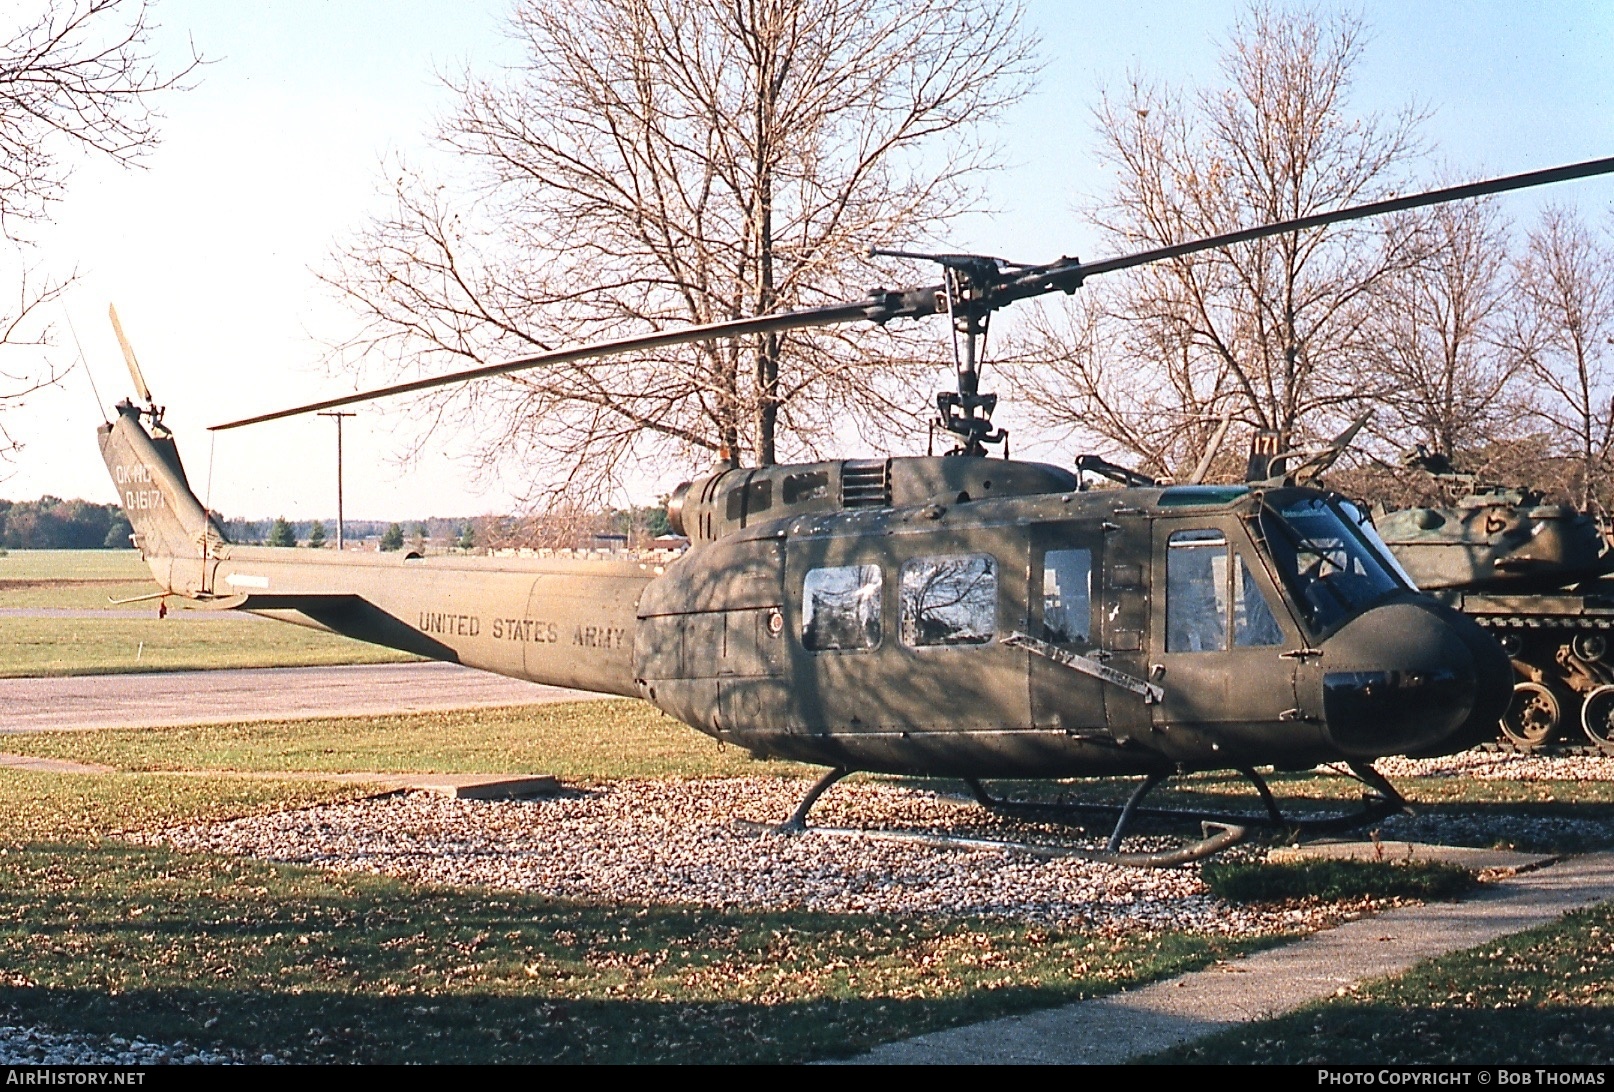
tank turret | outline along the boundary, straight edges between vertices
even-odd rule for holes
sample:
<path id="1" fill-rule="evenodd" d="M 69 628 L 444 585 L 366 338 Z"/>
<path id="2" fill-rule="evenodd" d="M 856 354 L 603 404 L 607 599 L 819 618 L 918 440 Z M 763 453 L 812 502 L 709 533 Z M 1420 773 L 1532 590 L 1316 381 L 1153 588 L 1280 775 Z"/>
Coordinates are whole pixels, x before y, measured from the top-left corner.
<path id="1" fill-rule="evenodd" d="M 1512 659 L 1516 677 L 1514 700 L 1500 726 L 1503 738 L 1521 749 L 1533 749 L 1577 725 L 1598 748 L 1614 754 L 1614 557 L 1604 525 L 1596 516 L 1567 505 L 1548 503 L 1542 493 L 1530 488 L 1479 484 L 1472 475 L 1458 474 L 1445 459 L 1420 451 L 1408 461 L 1430 472 L 1455 498 L 1445 506 L 1422 506 L 1374 515 L 1378 532 L 1420 589 L 1449 603 L 1490 631 Z"/>
<path id="2" fill-rule="evenodd" d="M 1461 497 L 1448 507 L 1417 507 L 1390 513 L 1374 521 L 1381 535 L 1422 590 L 1441 597 L 1480 590 L 1517 594 L 1557 590 L 1608 574 L 1614 557 L 1596 519 L 1569 506 L 1543 503 L 1542 494 L 1532 490 L 1495 486 Z"/>

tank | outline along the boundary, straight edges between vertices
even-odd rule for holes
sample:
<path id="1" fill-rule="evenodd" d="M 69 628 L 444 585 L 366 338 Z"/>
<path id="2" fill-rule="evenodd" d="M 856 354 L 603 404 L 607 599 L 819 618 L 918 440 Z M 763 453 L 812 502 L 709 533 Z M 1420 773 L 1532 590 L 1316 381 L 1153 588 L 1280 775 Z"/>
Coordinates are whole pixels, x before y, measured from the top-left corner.
<path id="1" fill-rule="evenodd" d="M 1411 461 L 1426 468 L 1459 496 L 1444 507 L 1416 507 L 1374 515 L 1378 532 L 1418 587 L 1466 614 L 1494 635 L 1512 661 L 1516 675 L 1513 700 L 1499 727 L 1502 739 L 1526 751 L 1552 741 L 1571 742 L 1580 731 L 1601 751 L 1614 754 L 1614 576 L 1614 554 L 1600 519 L 1570 506 L 1548 502 L 1536 489 L 1478 484 L 1471 476 L 1454 473 L 1443 460 L 1421 454 Z"/>

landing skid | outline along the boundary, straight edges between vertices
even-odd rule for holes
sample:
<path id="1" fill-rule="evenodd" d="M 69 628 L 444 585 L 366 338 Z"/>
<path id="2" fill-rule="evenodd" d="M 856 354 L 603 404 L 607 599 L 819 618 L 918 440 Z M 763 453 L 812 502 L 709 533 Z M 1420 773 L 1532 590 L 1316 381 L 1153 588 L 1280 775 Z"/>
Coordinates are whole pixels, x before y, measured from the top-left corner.
<path id="1" fill-rule="evenodd" d="M 1125 853 L 1006 840 L 975 838 L 919 832 L 870 830 L 815 826 L 810 829 L 816 834 L 871 840 L 905 842 L 949 848 L 1003 850 L 1025 853 L 1046 858 L 1072 858 L 1099 863 L 1145 868 L 1162 868 L 1179 866 L 1209 857 L 1241 841 L 1248 833 L 1246 828 L 1234 825 L 1207 822 L 1202 824 L 1205 836 L 1195 843 L 1173 850 L 1148 853 Z"/>
<path id="2" fill-rule="evenodd" d="M 976 778 L 964 779 L 975 799 L 985 807 L 1001 813 L 1044 820 L 1078 816 L 1115 816 L 1115 825 L 1104 850 L 907 831 L 884 831 L 813 826 L 814 833 L 950 847 L 1012 850 L 1047 857 L 1065 857 L 1135 867 L 1172 867 L 1207 858 L 1243 840 L 1251 827 L 1288 830 L 1300 836 L 1343 832 L 1376 823 L 1394 814 L 1409 812 L 1406 800 L 1368 763 L 1348 763 L 1351 772 L 1367 789 L 1360 808 L 1354 812 L 1315 818 L 1285 817 L 1265 780 L 1252 767 L 1239 770 L 1254 786 L 1264 806 L 1265 814 L 1233 813 L 1141 807 L 1142 800 L 1171 776 L 1163 773 L 1150 774 L 1136 787 L 1124 805 L 1049 803 L 1007 800 L 991 796 Z M 1145 853 L 1124 853 L 1120 849 L 1131 826 L 1139 817 L 1201 822 L 1203 837 L 1198 841 L 1174 850 Z M 838 767 L 825 773 L 809 790 L 788 820 L 774 830 L 782 835 L 807 832 L 807 814 L 827 790 L 852 771 Z"/>
<path id="3" fill-rule="evenodd" d="M 976 778 L 964 778 L 975 800 L 987 808 L 1005 814 L 1046 820 L 1079 815 L 1118 816 L 1117 828 L 1108 848 L 1112 851 L 1119 847 L 1117 838 L 1133 818 L 1140 817 L 1202 822 L 1212 824 L 1289 830 L 1300 836 L 1334 834 L 1375 824 L 1391 816 L 1411 812 L 1404 797 L 1368 763 L 1347 763 L 1352 775 L 1368 789 L 1357 812 L 1314 818 L 1284 817 L 1265 780 L 1250 767 L 1237 771 L 1252 782 L 1265 808 L 1265 814 L 1215 812 L 1184 809 L 1138 808 L 1143 796 L 1166 780 L 1167 775 L 1153 774 L 1146 778 L 1124 805 L 1014 801 L 991 796 Z"/>

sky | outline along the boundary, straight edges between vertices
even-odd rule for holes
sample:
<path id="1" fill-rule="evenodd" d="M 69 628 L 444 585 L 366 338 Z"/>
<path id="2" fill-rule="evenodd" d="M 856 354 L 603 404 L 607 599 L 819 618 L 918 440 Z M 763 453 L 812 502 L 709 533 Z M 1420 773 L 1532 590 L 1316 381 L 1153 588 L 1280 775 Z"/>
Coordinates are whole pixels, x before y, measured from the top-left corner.
<path id="1" fill-rule="evenodd" d="M 506 0 L 264 0 L 248 5 L 196 0 L 155 0 L 157 61 L 177 68 L 194 48 L 208 61 L 191 90 L 163 99 L 162 144 L 137 171 L 84 162 L 30 260 L 57 272 L 79 272 L 64 306 L 105 404 L 129 394 L 129 382 L 105 312 L 114 302 L 150 385 L 178 438 L 192 481 L 211 506 L 233 517 L 329 518 L 335 511 L 335 439 L 331 421 L 308 417 L 223 434 L 211 441 L 206 425 L 349 391 L 353 381 L 326 371 L 325 348 L 353 330 L 355 319 L 316 278 L 337 243 L 385 205 L 387 158 L 427 159 L 433 122 L 454 104 L 439 75 L 469 69 L 489 73 L 518 59 L 503 30 Z M 1420 0 L 1361 4 L 1371 35 L 1358 71 L 1352 104 L 1358 112 L 1393 113 L 1411 104 L 1430 112 L 1423 133 L 1455 177 L 1480 178 L 1614 154 L 1614 4 L 1561 0 L 1551 3 Z M 1121 90 L 1133 73 L 1185 87 L 1215 81 L 1221 44 L 1242 4 L 1232 2 L 1027 0 L 1026 13 L 1045 64 L 1037 88 L 993 129 L 1002 164 L 986 181 L 989 207 L 957 223 L 953 247 L 1039 263 L 1065 254 L 1102 258 L 1080 209 L 1109 185 L 1094 162 L 1093 110 L 1103 89 Z M 408 402 L 364 405 L 346 427 L 345 509 L 349 518 L 394 520 L 507 512 L 523 483 L 478 479 L 466 458 L 470 437 L 438 434 L 418 460 L 403 460 Z M 5 419 L 24 449 L 0 473 L 0 497 L 116 499 L 92 438 L 102 412 L 81 367 Z M 1598 217 L 1614 210 L 1614 178 L 1503 198 L 1503 210 L 1525 227 L 1544 200 L 1571 201 Z M 64 322 L 53 362 L 72 365 L 79 355 Z M 626 500 L 646 502 L 677 482 L 647 479 Z"/>

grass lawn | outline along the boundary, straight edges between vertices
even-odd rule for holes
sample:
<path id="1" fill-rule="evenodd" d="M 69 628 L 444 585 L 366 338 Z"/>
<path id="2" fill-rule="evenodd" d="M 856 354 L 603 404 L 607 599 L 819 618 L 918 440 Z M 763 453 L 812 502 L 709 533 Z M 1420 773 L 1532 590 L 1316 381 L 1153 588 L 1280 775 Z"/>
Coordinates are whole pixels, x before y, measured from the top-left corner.
<path id="1" fill-rule="evenodd" d="M 341 876 L 251 861 L 115 845 L 37 845 L 0 851 L 0 1002 L 11 1019 L 89 1031 L 238 1048 L 302 1061 L 431 1062 L 777 1062 L 845 1055 L 895 1037 L 1089 996 L 1207 964 L 1255 943 L 1175 934 L 1105 939 L 1062 930 L 989 922 L 590 904 L 519 895 L 415 886 L 380 877 Z"/>
<path id="2" fill-rule="evenodd" d="M 415 657 L 324 632 L 245 616 L 198 617 L 173 602 L 168 618 L 159 620 L 154 600 L 115 608 L 150 612 L 147 618 L 80 618 L 0 616 L 0 677 L 29 677 L 216 668 L 302 666 L 404 661 Z M 0 557 L 0 609 L 39 609 L 114 610 L 110 599 L 127 599 L 160 591 L 135 551 L 13 551 Z"/>
<path id="3" fill-rule="evenodd" d="M 354 787 L 252 780 L 228 771 L 553 771 L 579 781 L 641 776 L 801 775 L 805 768 L 751 760 L 630 701 L 398 716 L 8 737 L 7 750 L 105 763 L 129 772 L 98 776 L 0 771 L 0 1014 L 12 1021 L 322 1061 L 791 1061 L 838 1056 L 927 1030 L 1068 1002 L 1190 970 L 1266 943 L 1175 933 L 1114 935 L 994 921 L 603 904 L 476 889 L 463 890 L 133 845 L 115 835 L 349 797 Z M 1546 1061 L 1592 1057 L 1614 1045 L 1605 979 L 1614 927 L 1602 909 L 1340 999 L 1170 1056 L 1177 1061 L 1468 1060 L 1481 1036 L 1499 1060 Z M 1601 815 L 1608 793 L 1599 783 L 1553 783 L 1543 805 L 1533 784 L 1419 779 L 1404 785 L 1415 801 L 1427 790 L 1439 797 L 1429 807 L 1509 815 L 1553 810 Z M 1280 779 L 1282 795 L 1334 799 L 1359 792 L 1344 778 Z M 1225 803 L 1237 780 L 1204 776 L 1186 783 L 1183 799 Z M 198 778 L 163 772 L 182 768 L 216 771 Z"/>
<path id="4" fill-rule="evenodd" d="M 18 582 L 116 582 L 151 581 L 150 570 L 137 551 L 130 549 L 110 550 L 16 550 L 0 553 L 0 590 Z"/>
<path id="5" fill-rule="evenodd" d="M 360 791 L 353 787 L 329 783 L 221 777 L 196 778 L 153 775 L 92 775 L 0 770 L 0 847 L 71 841 L 92 845 L 125 832 L 151 830 L 181 823 L 227 819 L 352 798 Z"/>
<path id="6" fill-rule="evenodd" d="M 403 661 L 416 657 L 328 633 L 246 616 L 192 621 L 172 615 L 159 621 L 154 615 L 148 619 L 111 618 L 107 619 L 0 617 L 0 677 L 29 677 L 224 668 L 302 666 Z"/>
<path id="7" fill-rule="evenodd" d="M 639 701 L 611 700 L 522 707 L 171 728 L 30 733 L 4 737 L 0 748 L 12 753 L 99 763 L 130 771 L 176 770 L 471 773 L 548 772 L 570 779 L 605 780 L 628 777 L 817 776 L 817 769 L 784 762 L 755 760 L 745 751 L 722 746 Z"/>
<path id="8" fill-rule="evenodd" d="M 134 550 L 50 550 L 46 551 L 10 551 L 0 556 L 0 608 L 41 608 L 104 609 L 112 606 L 108 599 L 128 599 L 161 591 L 150 575 L 150 570 Z"/>
<path id="9" fill-rule="evenodd" d="M 1112 936 L 1002 922 L 603 904 L 479 890 L 460 890 L 132 845 L 115 835 L 351 796 L 354 788 L 147 772 L 95 776 L 0 771 L 0 1016 L 8 1021 L 245 1050 L 306 1061 L 790 1061 L 837 1056 L 921 1031 L 1074 1000 L 1198 967 L 1267 942 L 1174 933 Z M 798 772 L 787 764 L 753 762 L 629 701 L 514 710 L 207 728 L 14 736 L 4 742 L 11 750 L 102 760 L 126 768 L 501 770 L 526 766 L 584 778 Z"/>

